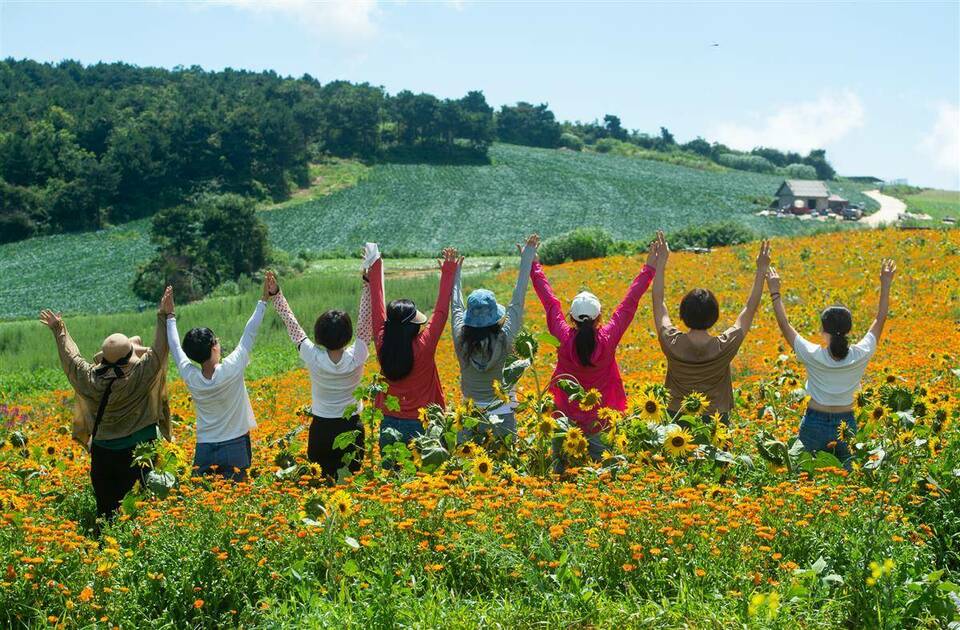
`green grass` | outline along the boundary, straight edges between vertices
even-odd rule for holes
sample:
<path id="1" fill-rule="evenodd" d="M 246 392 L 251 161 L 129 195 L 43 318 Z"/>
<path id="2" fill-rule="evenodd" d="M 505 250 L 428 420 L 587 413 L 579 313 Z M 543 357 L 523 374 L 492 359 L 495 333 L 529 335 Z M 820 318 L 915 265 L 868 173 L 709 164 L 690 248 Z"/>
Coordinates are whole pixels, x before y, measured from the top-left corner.
<path id="1" fill-rule="evenodd" d="M 714 172 L 632 157 L 540 149 L 496 144 L 491 150 L 492 165 L 480 166 L 461 165 L 391 164 L 368 167 L 349 161 L 333 161 L 313 168 L 314 186 L 300 197 L 263 211 L 272 244 L 293 254 L 308 251 L 329 256 L 356 252 L 364 241 L 378 240 L 388 255 L 435 254 L 444 245 L 453 244 L 472 254 L 512 252 L 513 243 L 533 229 L 548 237 L 585 225 L 604 227 L 619 240 L 643 239 L 659 226 L 669 231 L 712 221 L 735 220 L 766 234 L 787 235 L 825 229 L 823 224 L 761 217 L 753 215 L 782 182 L 781 177 L 736 171 Z M 0 318 L 32 317 L 40 308 L 49 307 L 69 313 L 109 313 L 153 308 L 135 297 L 130 288 L 137 266 L 149 258 L 153 249 L 148 237 L 149 221 L 143 220 L 98 232 L 41 237 L 0 246 Z M 845 182 L 831 183 L 831 190 L 874 209 L 876 203 L 862 195 L 858 186 Z"/>
<path id="2" fill-rule="evenodd" d="M 42 390 L 69 387 L 57 359 L 56 347 L 49 331 L 35 320 L 0 322 L 0 397 L 0 401 Z M 317 315 L 326 309 L 335 308 L 346 310 L 355 318 L 361 282 L 354 261 L 324 261 L 319 270 L 280 283 L 302 327 L 310 334 Z M 225 351 L 229 352 L 238 340 L 260 294 L 259 288 L 247 285 L 240 295 L 207 299 L 197 303 L 177 307 L 178 326 L 181 336 L 193 326 L 210 327 L 223 341 Z M 151 344 L 155 333 L 155 305 L 151 304 L 142 312 L 133 312 L 65 317 L 68 329 L 85 357 L 92 357 L 107 334 L 119 331 L 129 335 L 140 335 L 146 344 Z M 269 309 L 257 337 L 255 357 L 247 372 L 248 378 L 255 379 L 293 369 L 300 363 L 280 319 Z M 432 311 L 436 298 L 439 275 L 426 261 L 404 261 L 405 265 L 392 265 L 397 273 L 389 273 L 386 280 L 387 300 L 403 297 L 410 297 L 426 312 Z M 482 259 L 466 267 L 465 288 L 479 286 L 492 278 L 490 271 L 498 267 L 499 260 Z M 504 260 L 502 264 L 515 264 L 515 260 Z M 171 375 L 175 377 L 175 368 L 171 367 Z"/>
<path id="3" fill-rule="evenodd" d="M 917 214 L 926 214 L 938 221 L 948 217 L 960 221 L 960 191 L 952 191 L 928 189 L 921 192 L 901 197 L 907 205 L 909 212 Z"/>

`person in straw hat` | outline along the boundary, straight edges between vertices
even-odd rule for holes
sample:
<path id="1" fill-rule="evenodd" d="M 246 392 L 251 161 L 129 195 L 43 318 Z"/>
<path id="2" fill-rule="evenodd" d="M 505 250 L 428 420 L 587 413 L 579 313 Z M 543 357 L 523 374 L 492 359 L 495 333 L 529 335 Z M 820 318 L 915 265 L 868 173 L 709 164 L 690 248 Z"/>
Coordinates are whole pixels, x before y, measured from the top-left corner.
<path id="1" fill-rule="evenodd" d="M 98 518 L 109 517 L 118 510 L 124 497 L 142 477 L 142 469 L 133 463 L 133 451 L 138 444 L 155 440 L 159 434 L 170 440 L 170 415 L 165 386 L 168 351 L 166 332 L 166 315 L 172 311 L 172 289 L 168 286 L 158 308 L 156 330 L 153 346 L 144 348 L 140 337 L 114 333 L 104 340 L 92 363 L 82 357 L 60 314 L 47 309 L 40 312 L 40 319 L 54 334 L 62 367 L 76 395 L 72 436 L 91 453 L 90 475 L 95 498 Z"/>

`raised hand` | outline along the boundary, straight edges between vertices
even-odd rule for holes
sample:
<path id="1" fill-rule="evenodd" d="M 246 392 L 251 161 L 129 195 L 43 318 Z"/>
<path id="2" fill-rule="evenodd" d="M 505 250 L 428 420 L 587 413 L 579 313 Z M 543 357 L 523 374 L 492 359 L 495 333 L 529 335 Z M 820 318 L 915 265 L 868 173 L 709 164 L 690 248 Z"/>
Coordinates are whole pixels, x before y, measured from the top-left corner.
<path id="1" fill-rule="evenodd" d="M 892 283 L 897 269 L 895 261 L 891 259 L 883 259 L 881 263 L 881 275 L 880 273 L 881 286 L 888 288 Z"/>
<path id="2" fill-rule="evenodd" d="M 457 249 L 452 247 L 443 248 L 441 259 L 438 261 L 441 266 L 451 263 L 457 265 L 461 265 L 464 259 L 459 253 Z"/>
<path id="3" fill-rule="evenodd" d="M 662 230 L 657 230 L 656 241 L 659 245 L 658 258 L 657 256 L 656 266 L 658 270 L 662 270 L 666 265 L 670 252 L 668 243 Z"/>
<path id="4" fill-rule="evenodd" d="M 267 271 L 264 277 L 262 296 L 262 301 L 268 301 L 279 293 L 279 287 L 274 272 L 270 271 Z"/>
<path id="5" fill-rule="evenodd" d="M 55 313 L 47 308 L 40 311 L 39 320 L 53 332 L 57 332 L 64 326 L 61 313 Z"/>
<path id="6" fill-rule="evenodd" d="M 770 295 L 780 293 L 780 278 L 775 268 L 771 267 L 767 270 L 766 279 Z"/>
<path id="7" fill-rule="evenodd" d="M 647 259 L 645 265 L 656 268 L 658 267 L 661 249 L 661 243 L 658 232 L 658 236 L 652 240 L 649 246 Z"/>
<path id="8" fill-rule="evenodd" d="M 159 304 L 158 310 L 161 314 L 169 316 L 175 313 L 175 309 L 172 286 L 167 286 L 165 289 Z"/>
<path id="9" fill-rule="evenodd" d="M 771 249 L 769 240 L 764 239 L 761 242 L 760 248 L 756 260 L 757 271 L 765 274 L 770 265 L 770 255 Z"/>
<path id="10" fill-rule="evenodd" d="M 524 246 L 528 247 L 532 247 L 534 250 L 538 250 L 540 243 L 540 238 L 538 234 L 534 233 L 527 237 L 525 244 L 516 243 L 516 246 L 519 253 L 522 253 Z"/>

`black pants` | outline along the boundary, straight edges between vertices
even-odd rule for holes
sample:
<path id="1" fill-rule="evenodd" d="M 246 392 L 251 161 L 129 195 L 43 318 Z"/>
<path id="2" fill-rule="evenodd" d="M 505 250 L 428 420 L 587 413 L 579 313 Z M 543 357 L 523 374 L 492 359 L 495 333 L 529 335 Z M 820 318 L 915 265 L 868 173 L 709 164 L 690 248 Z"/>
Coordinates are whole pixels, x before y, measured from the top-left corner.
<path id="1" fill-rule="evenodd" d="M 95 497 L 98 517 L 111 517 L 119 508 L 124 497 L 134 486 L 137 481 L 145 482 L 145 470 L 133 464 L 133 455 L 134 447 L 118 450 L 107 449 L 94 444 L 91 448 L 91 465 L 90 472 L 92 485 Z"/>
<path id="2" fill-rule="evenodd" d="M 358 415 L 354 414 L 351 418 L 321 418 L 314 415 L 309 430 L 307 456 L 309 461 L 319 464 L 325 476 L 336 480 L 338 470 L 344 466 L 343 459 L 348 452 L 352 452 L 352 457 L 346 467 L 352 472 L 358 472 L 362 463 L 364 448 L 364 431 Z M 334 449 L 333 445 L 338 435 L 353 430 L 360 431 L 353 444 L 344 449 Z"/>

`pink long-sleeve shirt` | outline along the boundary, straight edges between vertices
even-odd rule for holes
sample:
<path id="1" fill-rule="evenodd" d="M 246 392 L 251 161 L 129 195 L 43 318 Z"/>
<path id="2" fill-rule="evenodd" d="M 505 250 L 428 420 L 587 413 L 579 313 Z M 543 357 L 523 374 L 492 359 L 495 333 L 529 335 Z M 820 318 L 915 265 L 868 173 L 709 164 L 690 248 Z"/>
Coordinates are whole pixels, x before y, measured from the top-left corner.
<path id="1" fill-rule="evenodd" d="M 579 403 L 568 401 L 568 395 L 555 385 L 555 380 L 562 375 L 573 376 L 584 389 L 597 389 L 601 395 L 600 407 L 623 411 L 626 407 L 626 396 L 616 357 L 617 346 L 634 317 L 640 300 L 654 278 L 655 269 L 646 264 L 631 285 L 624 300 L 619 304 L 607 322 L 596 330 L 596 346 L 591 358 L 592 365 L 585 366 L 581 364 L 575 348 L 576 328 L 568 323 L 563 306 L 552 290 L 540 263 L 535 261 L 531 270 L 531 277 L 534 288 L 545 310 L 548 331 L 560 341 L 557 351 L 557 364 L 554 374 L 554 382 L 550 390 L 554 398 L 557 410 L 572 420 L 588 435 L 607 429 L 608 423 L 598 418 L 598 408 L 587 411 L 580 408 Z"/>

